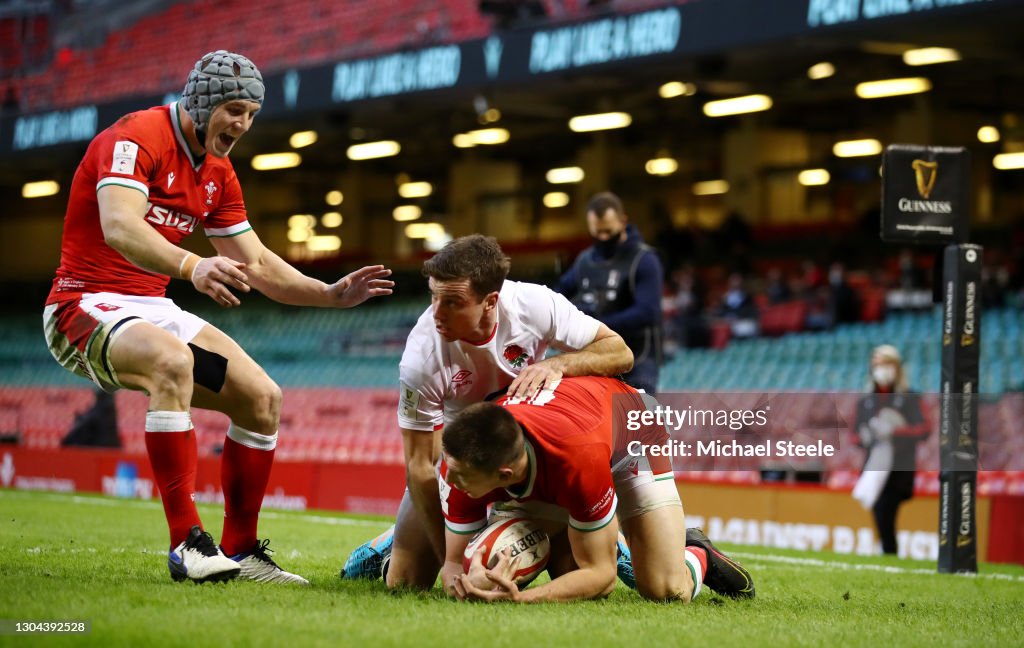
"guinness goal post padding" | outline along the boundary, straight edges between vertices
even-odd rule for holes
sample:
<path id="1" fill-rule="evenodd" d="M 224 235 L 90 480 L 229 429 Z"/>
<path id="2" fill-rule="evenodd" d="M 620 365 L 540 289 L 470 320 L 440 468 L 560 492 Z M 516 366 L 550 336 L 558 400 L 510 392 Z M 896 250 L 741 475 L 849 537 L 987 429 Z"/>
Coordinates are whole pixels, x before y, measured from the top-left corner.
<path id="1" fill-rule="evenodd" d="M 965 243 L 968 239 L 969 205 L 968 179 L 969 167 L 969 156 L 965 147 L 940 147 L 894 144 L 885 149 L 882 166 L 882 197 L 881 238 L 888 242 L 927 244 Z"/>
<path id="2" fill-rule="evenodd" d="M 943 314 L 939 441 L 940 461 L 940 503 L 938 571 L 948 573 L 973 573 L 977 571 L 976 492 L 978 461 L 978 392 L 981 308 L 980 295 L 982 249 L 979 245 L 948 245 L 944 250 L 943 269 Z"/>

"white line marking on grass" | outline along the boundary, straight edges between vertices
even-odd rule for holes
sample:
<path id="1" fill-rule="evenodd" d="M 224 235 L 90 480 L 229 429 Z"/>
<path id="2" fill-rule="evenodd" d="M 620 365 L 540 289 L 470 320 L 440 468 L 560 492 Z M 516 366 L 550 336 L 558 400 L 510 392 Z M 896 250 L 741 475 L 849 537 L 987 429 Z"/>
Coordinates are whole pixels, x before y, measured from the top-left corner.
<path id="1" fill-rule="evenodd" d="M 936 569 L 912 568 L 864 563 L 850 563 L 809 558 L 804 558 L 771 554 L 762 554 L 739 552 L 732 552 L 728 555 L 751 561 L 762 561 L 823 568 L 829 570 L 876 571 L 886 573 L 925 575 L 939 575 Z M 1015 582 L 1024 582 L 1024 576 L 1017 576 L 999 573 L 980 573 L 976 574 L 959 573 L 951 575 L 972 578 L 982 578 Z"/>
<path id="2" fill-rule="evenodd" d="M 159 501 L 153 501 L 106 497 L 89 497 L 70 494 L 29 491 L 0 490 L 0 496 L 40 498 L 53 501 L 68 502 L 76 504 L 90 504 L 100 506 L 123 507 L 127 506 L 145 509 L 163 509 Z M 293 519 L 297 518 L 310 523 L 342 526 L 377 527 L 390 524 L 388 520 L 379 521 L 326 516 L 298 511 L 262 511 L 259 516 L 264 519 Z"/>
<path id="3" fill-rule="evenodd" d="M 343 526 L 378 526 L 392 524 L 387 520 L 382 520 L 378 521 L 324 516 L 300 512 L 290 512 L 286 513 L 270 511 L 260 513 L 260 518 L 279 519 L 299 518 L 305 521 L 320 524 Z"/>

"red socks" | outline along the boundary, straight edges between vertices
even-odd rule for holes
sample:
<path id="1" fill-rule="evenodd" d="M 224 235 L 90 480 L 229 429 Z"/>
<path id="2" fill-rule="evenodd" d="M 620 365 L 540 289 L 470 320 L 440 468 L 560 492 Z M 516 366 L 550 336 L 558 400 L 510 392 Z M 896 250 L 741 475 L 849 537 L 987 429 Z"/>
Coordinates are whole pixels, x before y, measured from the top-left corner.
<path id="1" fill-rule="evenodd" d="M 222 550 L 227 557 L 250 551 L 256 546 L 258 517 L 269 479 L 278 435 L 268 436 L 254 433 L 232 424 L 225 441 L 221 465 L 221 477 L 225 506 L 225 517 L 221 543 Z"/>
<path id="2" fill-rule="evenodd" d="M 194 497 L 197 464 L 197 450 L 195 434 L 189 412 L 149 411 L 146 418 L 145 443 L 157 486 L 160 494 L 169 528 L 172 548 L 186 540 L 192 526 L 202 524 L 195 506 Z"/>

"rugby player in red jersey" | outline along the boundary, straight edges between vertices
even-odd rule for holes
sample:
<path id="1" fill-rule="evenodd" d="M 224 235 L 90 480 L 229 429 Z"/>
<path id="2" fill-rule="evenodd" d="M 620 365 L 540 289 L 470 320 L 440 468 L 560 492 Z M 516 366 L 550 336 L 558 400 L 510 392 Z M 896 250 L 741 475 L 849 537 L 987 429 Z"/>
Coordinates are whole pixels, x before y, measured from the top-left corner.
<path id="1" fill-rule="evenodd" d="M 256 289 L 275 301 L 292 305 L 347 308 L 391 291 L 390 271 L 382 266 L 366 266 L 329 285 L 303 274 L 265 247 L 249 224 L 239 182 L 228 156 L 236 142 L 249 131 L 265 97 L 261 73 L 247 57 L 221 50 L 203 55 L 190 73 L 180 101 L 126 115 L 94 138 L 74 175 L 65 219 L 60 264 L 44 310 L 44 329 L 51 353 L 62 366 L 109 391 L 125 388 L 148 393 L 149 403 L 145 424 L 145 443 L 170 529 L 169 570 L 174 580 L 226 580 L 238 576 L 262 582 L 309 583 L 302 577 L 283 570 L 268 556 L 267 541 L 257 541 L 257 522 L 276 447 L 282 390 L 228 335 L 164 297 L 170 278 L 188 281 L 224 308 L 241 304 L 235 293 Z M 194 503 L 197 449 L 189 411 L 192 406 L 224 412 L 230 418 L 220 467 L 226 515 L 219 548 L 202 525 Z M 202 258 L 177 245 L 198 228 L 210 239 L 218 255 Z"/>
<path id="2" fill-rule="evenodd" d="M 439 483 L 446 528 L 446 558 L 442 573 L 444 589 L 456 597 L 524 602 L 587 599 L 605 595 L 614 587 L 616 575 L 616 541 L 620 523 L 629 543 L 638 593 L 647 599 L 690 601 L 704 584 L 720 594 L 736 598 L 754 597 L 754 584 L 746 569 L 720 552 L 699 529 L 685 529 L 682 505 L 675 485 L 670 458 L 646 455 L 641 448 L 664 445 L 669 436 L 663 426 L 627 426 L 628 411 L 647 409 L 653 400 L 616 379 L 597 377 L 564 378 L 527 399 L 511 397 L 469 406 L 444 428 Z M 539 521 L 552 536 L 551 582 L 522 591 L 507 576 L 504 562 L 485 570 L 477 553 L 468 575 L 463 573 L 463 553 L 472 535 L 488 524 L 488 504 L 494 503 L 490 516 L 520 515 Z"/>

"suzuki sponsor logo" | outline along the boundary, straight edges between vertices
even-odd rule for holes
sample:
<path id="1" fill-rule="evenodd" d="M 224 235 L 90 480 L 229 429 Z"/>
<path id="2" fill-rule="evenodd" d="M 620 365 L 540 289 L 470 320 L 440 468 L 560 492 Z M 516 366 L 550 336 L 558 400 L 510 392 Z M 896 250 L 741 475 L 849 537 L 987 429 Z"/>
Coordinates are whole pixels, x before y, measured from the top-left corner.
<path id="1" fill-rule="evenodd" d="M 179 212 L 162 207 L 150 204 L 149 209 L 146 216 L 146 220 L 155 225 L 172 228 L 187 233 L 193 232 L 199 220 L 199 219 L 191 215 Z"/>

